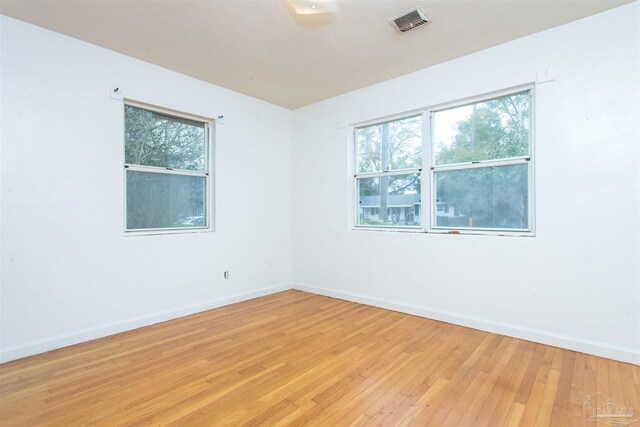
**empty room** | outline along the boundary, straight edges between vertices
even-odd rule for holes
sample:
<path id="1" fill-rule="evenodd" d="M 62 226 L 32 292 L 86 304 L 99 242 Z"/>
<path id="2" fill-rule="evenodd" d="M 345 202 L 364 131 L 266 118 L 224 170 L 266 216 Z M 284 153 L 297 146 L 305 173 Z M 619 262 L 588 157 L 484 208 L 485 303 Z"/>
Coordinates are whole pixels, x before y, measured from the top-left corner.
<path id="1" fill-rule="evenodd" d="M 0 427 L 73 426 L 640 426 L 640 1 L 625 0 L 0 0 Z"/>

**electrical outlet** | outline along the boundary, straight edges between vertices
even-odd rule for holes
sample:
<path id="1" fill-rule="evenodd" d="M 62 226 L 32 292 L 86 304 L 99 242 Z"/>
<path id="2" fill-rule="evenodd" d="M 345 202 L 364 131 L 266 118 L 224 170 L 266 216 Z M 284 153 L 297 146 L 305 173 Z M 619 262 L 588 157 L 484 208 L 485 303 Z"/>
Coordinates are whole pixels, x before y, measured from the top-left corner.
<path id="1" fill-rule="evenodd" d="M 224 274 L 224 279 L 228 279 L 226 280 L 230 279 L 230 276 L 229 271 L 225 271 Z"/>

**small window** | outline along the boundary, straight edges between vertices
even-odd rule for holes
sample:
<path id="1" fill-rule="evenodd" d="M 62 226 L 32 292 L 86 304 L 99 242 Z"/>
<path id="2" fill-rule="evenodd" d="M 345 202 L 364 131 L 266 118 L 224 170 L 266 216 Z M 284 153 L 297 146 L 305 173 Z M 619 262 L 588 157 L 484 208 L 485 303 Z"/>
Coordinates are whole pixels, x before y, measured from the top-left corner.
<path id="1" fill-rule="evenodd" d="M 452 108 L 432 112 L 433 144 L 432 169 L 435 201 L 432 218 L 433 228 L 520 231 L 529 231 L 530 119 L 530 91 L 525 91 Z"/>
<path id="2" fill-rule="evenodd" d="M 192 230 L 201 230 L 210 228 L 210 213 L 208 208 L 210 195 L 209 157 L 210 147 L 210 122 L 193 119 L 185 115 L 164 112 L 126 104 L 124 108 L 125 125 L 126 223 L 126 232 L 140 232 Z"/>
<path id="3" fill-rule="evenodd" d="M 411 211 L 415 205 L 421 203 L 422 128 L 422 116 L 414 116 L 355 129 L 356 170 L 355 183 L 358 203 L 356 225 L 361 226 L 388 227 L 421 227 L 420 219 Z M 368 215 L 365 210 L 372 206 L 379 215 Z"/>

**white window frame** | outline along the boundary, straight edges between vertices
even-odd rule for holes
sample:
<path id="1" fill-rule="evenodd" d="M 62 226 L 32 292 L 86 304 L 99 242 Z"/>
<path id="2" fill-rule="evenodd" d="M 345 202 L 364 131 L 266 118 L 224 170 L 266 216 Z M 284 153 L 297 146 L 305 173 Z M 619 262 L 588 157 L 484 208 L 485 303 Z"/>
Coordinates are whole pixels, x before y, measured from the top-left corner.
<path id="1" fill-rule="evenodd" d="M 125 236 L 140 236 L 174 234 L 214 232 L 214 197 L 215 193 L 214 188 L 215 183 L 214 174 L 214 151 L 215 119 L 182 112 L 129 99 L 123 99 L 123 178 L 123 196 L 124 200 L 123 221 L 123 228 Z M 126 163 L 125 158 L 126 141 L 124 139 L 124 134 L 126 127 L 124 120 L 124 113 L 126 106 L 138 108 L 162 114 L 171 117 L 182 118 L 203 123 L 205 136 L 204 171 L 197 171 L 172 168 L 168 167 L 146 166 Z M 127 229 L 127 171 L 145 172 L 198 177 L 205 179 L 205 201 L 204 206 L 205 212 L 204 216 L 205 222 L 204 226 L 131 229 Z"/>
<path id="2" fill-rule="evenodd" d="M 444 103 L 383 118 L 352 124 L 349 130 L 349 149 L 353 192 L 353 202 L 349 204 L 352 214 L 351 230 L 358 231 L 413 232 L 440 234 L 452 234 L 535 237 L 535 181 L 534 177 L 535 119 L 535 83 L 527 84 Z M 401 226 L 370 226 L 358 224 L 358 178 L 383 176 L 384 173 L 358 173 L 358 153 L 355 132 L 359 128 L 415 116 L 422 114 L 423 135 L 422 148 L 422 168 L 416 169 L 395 170 L 387 174 L 391 175 L 417 173 L 421 173 L 421 206 L 420 211 L 421 225 L 413 227 Z M 496 160 L 485 160 L 436 166 L 434 162 L 433 139 L 433 117 L 436 112 L 478 103 L 500 97 L 529 91 L 529 155 Z M 436 172 L 446 170 L 457 170 L 497 166 L 515 165 L 516 164 L 528 164 L 528 229 L 511 229 L 468 227 L 444 227 L 435 225 L 436 196 L 434 182 Z"/>
<path id="3" fill-rule="evenodd" d="M 392 116 L 380 121 L 372 121 L 352 127 L 353 143 L 354 156 L 353 157 L 354 161 L 353 180 L 355 215 L 353 218 L 354 226 L 359 229 L 409 231 L 421 231 L 424 226 L 424 222 L 421 216 L 421 225 L 415 226 L 386 226 L 358 224 L 359 212 L 359 206 L 356 204 L 359 198 L 358 191 L 358 180 L 361 179 L 400 175 L 420 174 L 421 196 L 421 201 L 423 196 L 422 190 L 424 177 L 422 173 L 423 168 L 417 168 L 395 169 L 386 171 L 358 173 L 359 168 L 355 134 L 356 130 L 359 128 L 421 116 L 424 124 L 424 114 L 420 112 Z M 424 135 L 423 137 L 423 151 L 424 149 Z"/>

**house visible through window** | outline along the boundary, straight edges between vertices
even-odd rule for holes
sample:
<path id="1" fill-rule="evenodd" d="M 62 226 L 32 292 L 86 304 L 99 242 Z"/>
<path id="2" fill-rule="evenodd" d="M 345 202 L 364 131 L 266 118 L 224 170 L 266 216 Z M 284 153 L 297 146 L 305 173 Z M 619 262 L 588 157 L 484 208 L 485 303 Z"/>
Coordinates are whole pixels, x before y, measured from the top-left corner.
<path id="1" fill-rule="evenodd" d="M 465 103 L 454 103 L 435 109 L 427 109 L 422 114 L 354 128 L 356 217 L 355 226 L 363 228 L 416 228 L 425 231 L 439 231 L 521 233 L 531 233 L 531 175 L 532 141 L 530 129 L 531 113 L 531 89 L 522 90 Z M 420 207 L 425 202 L 429 220 L 422 220 Z M 380 208 L 377 214 L 367 208 Z"/>
<path id="2" fill-rule="evenodd" d="M 421 176 L 420 172 L 422 163 L 422 116 L 415 116 L 355 129 L 357 163 L 355 179 L 358 203 L 357 212 L 357 226 L 420 227 L 421 221 L 414 206 L 421 204 Z"/>
<path id="3" fill-rule="evenodd" d="M 196 120 L 189 118 L 130 105 L 124 105 L 125 125 L 126 231 L 161 231 L 195 229 L 207 229 L 210 225 L 208 207 L 210 181 L 209 176 L 209 122 Z"/>

